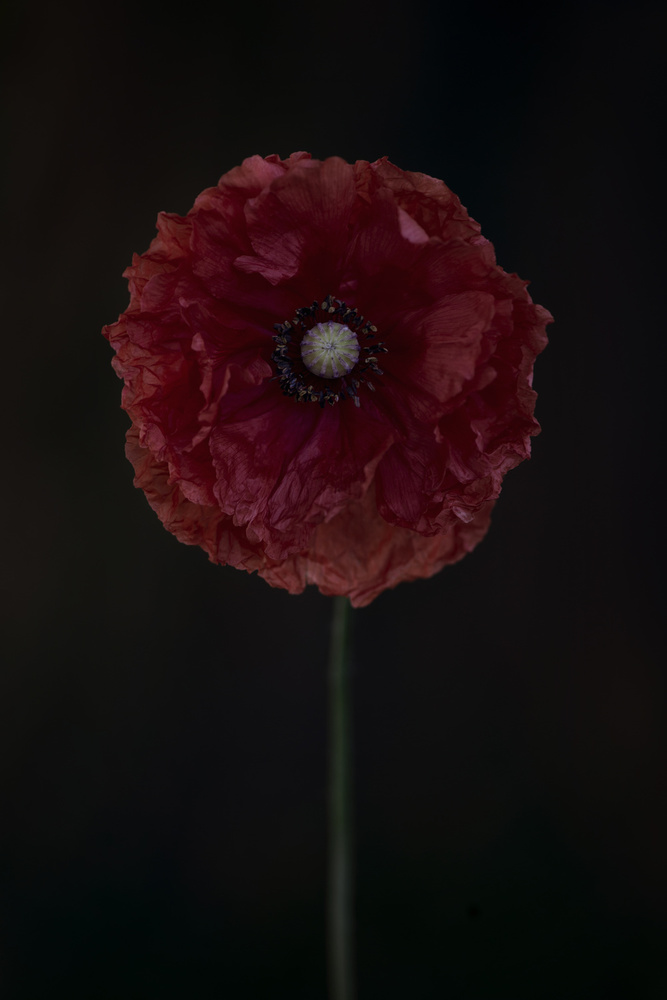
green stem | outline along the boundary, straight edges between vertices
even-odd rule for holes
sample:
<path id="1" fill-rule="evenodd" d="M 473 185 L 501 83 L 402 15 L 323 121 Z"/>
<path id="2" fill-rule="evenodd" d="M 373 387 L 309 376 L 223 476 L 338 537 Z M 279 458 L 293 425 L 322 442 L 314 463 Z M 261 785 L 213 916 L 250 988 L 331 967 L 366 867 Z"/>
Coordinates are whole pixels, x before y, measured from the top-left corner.
<path id="1" fill-rule="evenodd" d="M 354 1000 L 354 988 L 352 943 L 353 937 L 351 842 L 352 813 L 351 806 L 350 674 L 349 643 L 350 607 L 347 597 L 334 597 L 329 664 L 329 826 L 328 921 L 327 933 L 329 984 L 329 1000 Z"/>

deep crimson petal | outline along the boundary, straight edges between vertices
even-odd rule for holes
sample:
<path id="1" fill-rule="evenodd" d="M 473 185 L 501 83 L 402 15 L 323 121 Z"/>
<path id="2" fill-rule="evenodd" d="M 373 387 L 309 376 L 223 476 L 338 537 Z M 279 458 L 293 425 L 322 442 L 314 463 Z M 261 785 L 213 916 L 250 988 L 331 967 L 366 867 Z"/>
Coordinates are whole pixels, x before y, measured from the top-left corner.
<path id="1" fill-rule="evenodd" d="M 313 534 L 308 551 L 260 570 L 259 574 L 272 585 L 286 589 L 293 593 L 300 593 L 307 584 L 315 584 L 326 595 L 342 594 L 349 597 L 355 608 L 365 606 L 386 589 L 390 589 L 403 582 L 430 577 L 447 565 L 457 562 L 475 547 L 488 531 L 492 504 L 485 505 L 469 523 L 457 522 L 454 527 L 432 537 L 425 537 L 415 532 L 389 525 L 377 512 L 372 494 L 368 492 L 362 501 L 352 504 L 333 521 L 320 525 Z"/>
<path id="2" fill-rule="evenodd" d="M 378 509 L 382 517 L 391 523 L 430 536 L 455 527 L 458 522 L 469 523 L 486 502 L 496 499 L 500 491 L 500 476 L 494 476 L 492 467 L 479 468 L 477 476 L 465 471 L 458 478 L 447 461 L 454 449 L 445 447 L 443 442 L 435 434 L 430 438 L 392 449 L 378 467 L 377 480 Z"/>
<path id="3" fill-rule="evenodd" d="M 498 338 L 492 324 L 496 315 L 496 302 L 491 294 L 483 292 L 464 292 L 444 299 L 429 308 L 403 314 L 392 333 L 390 353 L 384 363 L 387 372 L 399 385 L 399 393 L 407 402 L 413 413 L 428 421 L 435 407 L 436 416 L 460 393 L 466 383 L 474 379 L 481 356 L 486 353 L 487 341 Z"/>
<path id="4" fill-rule="evenodd" d="M 459 199 L 442 181 L 421 173 L 401 170 L 384 158 L 371 165 L 375 178 L 375 183 L 392 192 L 397 203 L 431 236 L 447 241 L 455 238 L 472 239 L 479 236 L 480 230 L 479 224 L 469 217 Z"/>
<path id="5" fill-rule="evenodd" d="M 338 259 L 344 251 L 347 234 L 356 201 L 353 169 L 340 158 L 333 157 L 321 163 L 310 160 L 301 161 L 288 173 L 278 179 L 260 195 L 247 202 L 245 210 L 247 229 L 253 253 L 238 256 L 234 264 L 241 271 L 260 274 L 272 285 L 294 278 L 304 265 L 310 270 L 314 259 L 318 260 L 319 266 L 335 271 Z"/>
<path id="6" fill-rule="evenodd" d="M 187 216 L 159 213 L 157 237 L 127 270 L 131 302 L 122 317 L 103 331 L 116 353 L 113 366 L 124 382 L 122 404 L 131 420 L 127 449 L 139 485 L 167 528 L 185 543 L 201 546 L 214 561 L 258 572 L 270 583 L 296 593 L 312 582 L 325 594 L 345 594 L 360 606 L 399 582 L 428 576 L 470 551 L 483 536 L 506 472 L 530 455 L 530 438 L 540 430 L 534 416 L 533 364 L 545 344 L 549 312 L 532 302 L 524 281 L 498 267 L 492 246 L 445 183 L 423 174 L 403 171 L 385 159 L 349 165 L 336 156 L 321 162 L 300 151 L 287 158 L 251 156 L 202 193 Z M 311 352 L 317 337 L 328 360 Z M 307 333 L 309 348 L 301 358 L 301 341 Z"/>
<path id="7" fill-rule="evenodd" d="M 194 503 L 186 499 L 179 484 L 170 478 L 168 464 L 159 462 L 149 450 L 141 447 L 135 429 L 131 427 L 127 436 L 126 453 L 135 470 L 135 485 L 143 489 L 150 504 L 166 527 L 182 542 L 203 547 L 214 562 L 227 562 L 250 571 L 261 570 L 266 562 L 260 550 L 252 547 L 240 532 L 236 532 L 230 519 L 226 519 L 217 506 Z"/>
<path id="8" fill-rule="evenodd" d="M 261 274 L 244 272 L 237 264 L 237 260 L 253 251 L 248 236 L 245 218 L 242 214 L 234 229 L 230 220 L 212 210 L 193 211 L 192 257 L 191 262 L 193 274 L 201 283 L 210 296 L 225 303 L 269 316 L 282 318 L 288 315 L 303 301 L 301 295 L 288 287 L 277 287 L 265 280 Z"/>
<path id="9" fill-rule="evenodd" d="M 370 485 L 377 464 L 394 440 L 394 431 L 378 414 L 353 412 L 344 419 L 338 409 L 295 406 L 280 397 L 273 401 L 265 396 L 258 404 L 215 428 L 210 437 L 211 456 L 217 475 L 216 497 L 222 511 L 246 526 L 250 536 L 261 539 L 269 556 L 276 560 L 303 547 L 315 525 L 333 517 L 353 499 L 359 499 Z"/>
<path id="10" fill-rule="evenodd" d="M 450 294 L 472 290 L 489 291 L 497 269 L 492 245 L 487 241 L 480 238 L 472 242 L 457 238 L 444 242 L 432 239 L 423 249 L 418 262 L 418 274 L 420 286 L 425 294 L 432 300 L 438 300 Z"/>

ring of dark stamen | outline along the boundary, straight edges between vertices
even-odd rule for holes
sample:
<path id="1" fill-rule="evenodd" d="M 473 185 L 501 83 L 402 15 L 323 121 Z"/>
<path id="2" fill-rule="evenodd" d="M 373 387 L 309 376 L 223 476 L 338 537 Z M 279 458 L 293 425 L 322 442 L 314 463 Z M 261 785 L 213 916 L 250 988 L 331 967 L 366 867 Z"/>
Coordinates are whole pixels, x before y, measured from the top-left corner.
<path id="1" fill-rule="evenodd" d="M 377 364 L 376 355 L 388 352 L 383 342 L 362 345 L 361 340 L 374 340 L 378 329 L 363 317 L 358 311 L 332 295 L 328 295 L 322 302 L 315 300 L 311 305 L 297 309 L 294 318 L 273 326 L 277 333 L 273 337 L 277 345 L 272 355 L 281 389 L 284 395 L 291 396 L 298 402 L 317 402 L 323 407 L 328 402 L 331 406 L 344 399 L 352 398 L 356 406 L 360 406 L 359 391 L 363 386 L 375 392 L 375 386 L 369 376 L 380 376 L 384 374 Z M 309 371 L 305 366 L 300 355 L 300 345 L 304 335 L 317 324 L 328 320 L 345 325 L 357 336 L 360 346 L 359 360 L 349 374 L 335 378 L 323 378 Z"/>

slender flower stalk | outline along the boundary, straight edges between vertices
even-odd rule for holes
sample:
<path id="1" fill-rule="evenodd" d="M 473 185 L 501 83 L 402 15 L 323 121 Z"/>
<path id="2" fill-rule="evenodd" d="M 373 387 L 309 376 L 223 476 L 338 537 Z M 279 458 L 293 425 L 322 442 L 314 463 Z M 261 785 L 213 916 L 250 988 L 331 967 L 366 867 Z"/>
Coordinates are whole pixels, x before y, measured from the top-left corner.
<path id="1" fill-rule="evenodd" d="M 334 597 L 329 662 L 329 828 L 327 936 L 329 987 L 329 1000 L 353 1000 L 355 994 L 353 964 L 353 897 L 352 846 L 352 766 L 350 694 L 350 604 L 346 597 Z"/>

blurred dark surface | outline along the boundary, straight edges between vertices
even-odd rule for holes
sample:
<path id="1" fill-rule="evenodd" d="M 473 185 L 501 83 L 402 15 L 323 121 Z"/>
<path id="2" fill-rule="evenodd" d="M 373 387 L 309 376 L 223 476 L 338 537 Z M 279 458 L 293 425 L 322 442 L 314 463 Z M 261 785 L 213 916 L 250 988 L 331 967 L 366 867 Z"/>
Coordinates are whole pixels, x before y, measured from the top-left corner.
<path id="1" fill-rule="evenodd" d="M 398 587 L 354 615 L 359 997 L 477 1000 L 659 1000 L 667 995 L 666 681 L 662 638 L 664 271 L 659 203 L 665 178 L 656 154 L 665 114 L 665 6 L 661 3 L 523 5 L 345 0 L 333 6 L 303 3 L 216 6 L 4 4 L 1 13 L 6 146 L 3 239 L 4 439 L 3 665 L 0 674 L 0 995 L 8 1000 L 155 1000 L 204 998 L 321 1000 L 324 996 L 326 654 L 331 603 L 314 591 L 294 598 L 246 574 L 215 566 L 165 532 L 133 483 L 122 449 L 127 422 L 102 329 L 129 301 L 122 270 L 151 240 L 158 209 L 186 213 L 196 195 L 247 155 L 308 149 L 317 157 L 378 158 L 443 178 L 480 222 L 505 269 L 532 279 L 531 293 L 557 317 L 535 376 L 542 430 L 530 461 L 508 476 L 488 539 L 467 559 L 428 581 Z"/>

